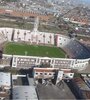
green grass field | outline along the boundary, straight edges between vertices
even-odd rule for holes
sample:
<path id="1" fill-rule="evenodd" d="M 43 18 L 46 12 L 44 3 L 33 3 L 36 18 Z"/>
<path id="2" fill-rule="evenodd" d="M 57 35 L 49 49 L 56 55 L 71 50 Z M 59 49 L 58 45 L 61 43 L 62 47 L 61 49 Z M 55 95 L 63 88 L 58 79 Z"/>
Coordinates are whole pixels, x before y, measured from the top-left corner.
<path id="1" fill-rule="evenodd" d="M 39 46 L 33 45 L 22 44 L 16 43 L 7 43 L 4 48 L 4 53 L 7 54 L 21 55 L 25 55 L 25 54 L 29 56 L 36 56 L 49 57 L 64 58 L 65 57 L 65 53 L 60 49 L 55 47 Z"/>

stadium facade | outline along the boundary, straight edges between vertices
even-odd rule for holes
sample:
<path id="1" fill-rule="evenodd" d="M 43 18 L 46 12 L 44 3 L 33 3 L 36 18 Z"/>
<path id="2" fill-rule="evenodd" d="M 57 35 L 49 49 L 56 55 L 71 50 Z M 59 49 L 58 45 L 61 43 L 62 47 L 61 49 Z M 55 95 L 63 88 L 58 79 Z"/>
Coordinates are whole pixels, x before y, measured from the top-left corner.
<path id="1" fill-rule="evenodd" d="M 42 63 L 47 63 L 49 62 L 52 67 L 55 68 L 68 68 L 82 70 L 86 68 L 88 66 L 90 58 L 90 51 L 77 40 L 73 38 L 70 38 L 66 36 L 60 34 L 48 33 L 44 32 L 40 32 L 36 30 L 32 31 L 28 30 L 17 29 L 9 28 L 0 28 L 0 42 L 1 44 L 6 41 L 13 42 L 11 41 L 16 42 L 25 42 L 31 44 L 45 45 L 49 45 L 56 46 L 61 48 L 67 52 L 71 58 L 57 58 L 41 57 L 29 56 L 15 55 L 11 55 L 3 54 L 2 59 L 0 66 L 2 67 L 11 66 L 15 68 L 29 68 L 33 66 L 40 65 Z"/>

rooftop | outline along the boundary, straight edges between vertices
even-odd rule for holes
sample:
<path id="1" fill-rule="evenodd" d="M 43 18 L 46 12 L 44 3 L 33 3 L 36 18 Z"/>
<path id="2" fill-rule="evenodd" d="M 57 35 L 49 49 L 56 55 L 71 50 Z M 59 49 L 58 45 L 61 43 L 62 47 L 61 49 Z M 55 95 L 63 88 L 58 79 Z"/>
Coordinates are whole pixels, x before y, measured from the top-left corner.
<path id="1" fill-rule="evenodd" d="M 46 85 L 38 84 L 37 87 L 37 91 L 39 98 L 39 100 L 47 100 L 45 99 L 50 100 L 54 100 L 67 99 L 75 99 L 75 98 L 71 91 L 65 83 L 63 81 L 63 84 L 62 84 L 58 87 L 54 85 Z"/>
<path id="2" fill-rule="evenodd" d="M 35 87 L 33 86 L 15 86 L 13 89 L 13 99 L 16 100 L 14 99 L 20 100 L 24 99 L 25 100 L 38 100 L 37 95 L 35 89 Z"/>
<path id="3" fill-rule="evenodd" d="M 89 90 L 90 92 L 90 89 L 81 78 L 77 77 L 79 78 L 74 78 L 74 80 L 77 84 L 81 90 Z"/>
<path id="4" fill-rule="evenodd" d="M 8 73 L 0 72 L 0 86 L 10 86 L 11 84 L 11 80 L 10 73 Z"/>

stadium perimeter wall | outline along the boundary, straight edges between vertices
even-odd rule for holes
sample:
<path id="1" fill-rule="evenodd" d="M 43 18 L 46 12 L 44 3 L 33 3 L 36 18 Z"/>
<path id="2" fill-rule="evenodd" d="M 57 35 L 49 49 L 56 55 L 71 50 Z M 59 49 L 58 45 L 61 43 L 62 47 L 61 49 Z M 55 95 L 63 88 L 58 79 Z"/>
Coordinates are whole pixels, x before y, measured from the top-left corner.
<path id="1" fill-rule="evenodd" d="M 19 68 L 29 68 L 33 66 L 39 65 L 43 62 L 44 63 L 49 62 L 52 67 L 61 68 L 68 68 L 82 70 L 86 68 L 88 66 L 90 58 L 86 59 L 75 59 L 59 58 L 53 58 L 43 57 L 27 56 L 10 55 L 9 55 L 3 54 L 3 56 L 2 61 L 0 66 L 2 67 L 9 66 L 11 65 L 12 67 Z M 66 36 L 65 36 L 58 34 L 51 33 L 41 32 L 37 31 L 37 33 L 29 30 L 16 29 L 10 28 L 0 28 L 1 38 L 2 36 L 1 40 L 18 42 L 19 41 L 25 41 L 27 42 L 39 44 L 40 43 L 45 44 L 49 44 L 54 45 L 55 43 L 55 35 L 56 37 L 56 46 L 59 47 L 63 48 L 64 47 L 69 43 L 71 39 Z M 12 35 L 14 32 L 13 39 L 12 41 Z M 39 40 L 40 39 L 42 40 Z"/>
<path id="2" fill-rule="evenodd" d="M 19 68 L 20 69 L 21 68 L 26 69 L 36 66 L 43 64 L 42 63 L 46 64 L 44 63 L 50 64 L 50 66 L 54 68 L 58 68 L 62 69 L 63 68 L 67 68 L 68 69 L 69 68 L 74 69 L 83 70 L 89 65 L 89 61 L 90 59 L 72 59 L 60 58 L 56 58 L 42 57 L 31 56 L 27 56 L 13 55 L 9 55 L 3 54 L 3 56 L 2 60 L 3 60 L 1 65 L 0 66 L 1 67 L 3 67 L 10 66 L 14 68 Z M 7 62 L 5 65 L 4 61 L 8 61 Z"/>

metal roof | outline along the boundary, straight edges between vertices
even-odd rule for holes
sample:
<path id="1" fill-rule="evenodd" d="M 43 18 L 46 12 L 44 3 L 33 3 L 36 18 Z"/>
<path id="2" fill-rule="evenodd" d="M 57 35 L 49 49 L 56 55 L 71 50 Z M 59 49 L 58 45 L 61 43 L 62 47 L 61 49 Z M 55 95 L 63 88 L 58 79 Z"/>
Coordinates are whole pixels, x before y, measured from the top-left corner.
<path id="1" fill-rule="evenodd" d="M 11 84 L 11 78 L 10 75 L 11 77 L 10 73 L 8 73 L 0 72 L 0 86 L 10 86 Z"/>
<path id="2" fill-rule="evenodd" d="M 22 99 L 27 100 L 38 100 L 37 95 L 35 90 L 35 86 L 15 86 L 13 89 L 13 100 L 24 100 Z"/>

